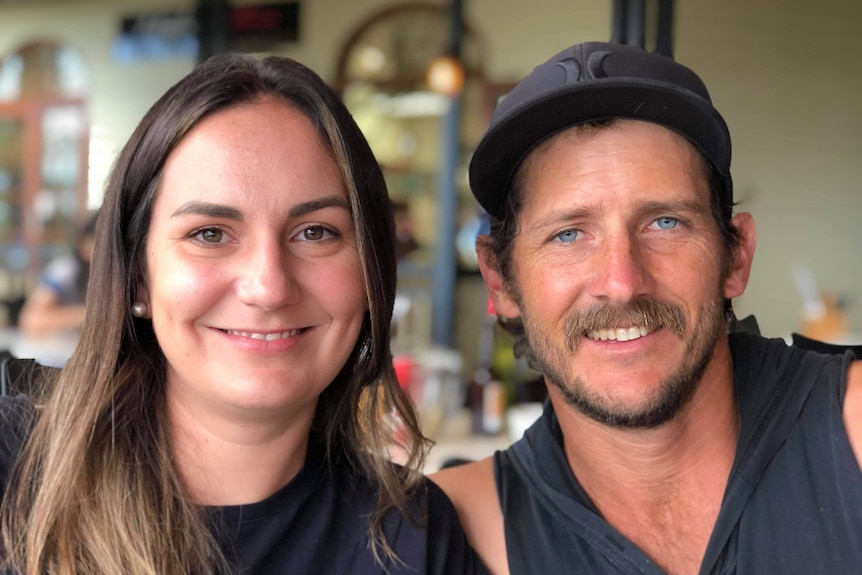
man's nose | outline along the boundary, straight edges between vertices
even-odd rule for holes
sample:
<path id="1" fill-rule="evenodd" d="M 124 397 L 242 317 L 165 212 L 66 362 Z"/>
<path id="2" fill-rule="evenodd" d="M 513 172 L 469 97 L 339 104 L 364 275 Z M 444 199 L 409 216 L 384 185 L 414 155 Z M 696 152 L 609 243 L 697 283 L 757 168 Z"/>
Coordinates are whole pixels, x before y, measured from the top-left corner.
<path id="1" fill-rule="evenodd" d="M 247 304 L 269 310 L 274 310 L 297 300 L 299 293 L 299 286 L 296 275 L 297 270 L 292 268 L 287 247 L 278 241 L 268 241 L 248 250 L 247 254 L 236 263 L 240 266 L 237 291 L 240 300 Z"/>
<path id="2" fill-rule="evenodd" d="M 629 232 L 605 239 L 593 258 L 595 267 L 589 293 L 595 298 L 614 303 L 627 303 L 639 295 L 643 295 L 649 290 L 651 279 L 648 254 L 643 246 Z"/>

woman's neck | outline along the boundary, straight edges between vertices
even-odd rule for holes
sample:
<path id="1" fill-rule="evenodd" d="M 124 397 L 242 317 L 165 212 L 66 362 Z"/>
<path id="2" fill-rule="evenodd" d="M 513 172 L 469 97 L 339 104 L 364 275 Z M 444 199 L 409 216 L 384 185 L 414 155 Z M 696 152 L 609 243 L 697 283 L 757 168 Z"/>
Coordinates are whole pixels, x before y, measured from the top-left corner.
<path id="1" fill-rule="evenodd" d="M 173 456 L 176 467 L 191 500 L 201 505 L 220 506 L 248 504 L 261 501 L 285 485 L 299 473 L 305 462 L 315 405 L 304 406 L 290 413 L 266 414 L 254 414 L 249 417 L 234 417 L 223 413 L 215 414 L 194 407 L 185 402 L 171 401 L 170 393 L 167 402 Z"/>

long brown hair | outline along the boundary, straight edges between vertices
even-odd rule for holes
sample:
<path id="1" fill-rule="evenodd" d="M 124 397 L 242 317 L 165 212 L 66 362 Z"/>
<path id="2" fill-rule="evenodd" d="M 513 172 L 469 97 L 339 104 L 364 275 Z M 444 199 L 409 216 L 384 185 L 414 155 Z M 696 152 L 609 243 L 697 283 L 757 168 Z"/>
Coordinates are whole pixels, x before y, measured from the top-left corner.
<path id="1" fill-rule="evenodd" d="M 383 176 L 366 141 L 342 102 L 314 72 L 287 58 L 220 55 L 206 61 L 168 91 L 146 114 L 116 161 L 100 212 L 87 303 L 87 315 L 78 348 L 46 399 L 43 412 L 16 467 L 3 502 L 2 530 L 8 565 L 23 574 L 187 574 L 231 572 L 231 568 L 208 525 L 205 510 L 189 501 L 173 464 L 165 408 L 166 365 L 149 321 L 134 318 L 129 311 L 144 273 L 145 246 L 152 205 L 166 159 L 189 130 L 208 115 L 227 108 L 271 98 L 280 98 L 307 115 L 340 169 L 351 204 L 369 309 L 350 359 L 319 399 L 312 431 L 325 441 L 330 462 L 341 459 L 379 486 L 378 509 L 369 526 L 375 555 L 393 555 L 382 533 L 382 516 L 394 507 L 408 514 L 407 500 L 418 481 L 426 447 L 409 402 L 394 379 L 389 344 L 396 278 L 393 223 Z M 394 411 L 398 412 L 409 437 L 401 446 L 408 456 L 404 467 L 392 466 L 388 457 L 395 438 L 384 418 Z"/>

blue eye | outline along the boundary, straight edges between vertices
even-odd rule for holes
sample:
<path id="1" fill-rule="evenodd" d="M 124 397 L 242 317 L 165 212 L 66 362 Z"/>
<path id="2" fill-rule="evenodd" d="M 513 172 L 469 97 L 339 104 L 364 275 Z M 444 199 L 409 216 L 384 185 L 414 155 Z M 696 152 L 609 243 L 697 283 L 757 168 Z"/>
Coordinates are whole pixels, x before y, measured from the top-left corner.
<path id="1" fill-rule="evenodd" d="M 678 220 L 671 217 L 665 216 L 657 219 L 655 222 L 660 229 L 672 229 L 676 227 L 678 223 Z"/>
<path id="2" fill-rule="evenodd" d="M 569 229 L 571 230 L 566 230 L 556 235 L 556 239 L 563 243 L 569 243 L 574 242 L 578 237 L 581 231 L 574 229 Z"/>

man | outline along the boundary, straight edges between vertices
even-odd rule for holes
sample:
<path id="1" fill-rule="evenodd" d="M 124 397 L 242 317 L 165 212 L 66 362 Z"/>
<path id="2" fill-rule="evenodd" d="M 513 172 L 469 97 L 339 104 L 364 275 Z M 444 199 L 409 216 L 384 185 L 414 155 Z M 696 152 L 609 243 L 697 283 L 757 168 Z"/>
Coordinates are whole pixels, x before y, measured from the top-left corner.
<path id="1" fill-rule="evenodd" d="M 525 574 L 860 573 L 862 555 L 862 363 L 842 356 L 823 356 L 787 347 L 783 342 L 735 332 L 730 300 L 745 291 L 757 239 L 751 214 L 733 214 L 729 133 L 700 79 L 688 68 L 637 47 L 589 42 L 569 48 L 538 67 L 501 102 L 470 164 L 473 194 L 491 216 L 491 233 L 476 242 L 481 270 L 501 323 L 518 337 L 516 345 L 543 375 L 550 395 L 544 414 L 517 444 L 489 459 L 439 472 L 434 478 L 452 497 L 473 544 L 494 573 Z"/>

